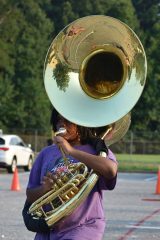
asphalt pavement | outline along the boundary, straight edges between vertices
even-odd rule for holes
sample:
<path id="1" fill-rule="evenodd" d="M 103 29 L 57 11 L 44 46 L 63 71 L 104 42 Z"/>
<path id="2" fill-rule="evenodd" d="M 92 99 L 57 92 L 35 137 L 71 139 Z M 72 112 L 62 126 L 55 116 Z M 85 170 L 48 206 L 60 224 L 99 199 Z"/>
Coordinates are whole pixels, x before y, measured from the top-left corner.
<path id="1" fill-rule="evenodd" d="M 106 219 L 107 225 L 105 233 L 104 240 L 131 240 L 135 239 L 140 240 L 160 240 L 160 194 L 155 194 L 156 190 L 157 176 L 156 174 L 138 174 L 134 173 L 130 174 L 124 173 L 119 173 L 118 178 L 117 185 L 114 191 L 106 191 L 104 201 L 106 215 Z"/>
<path id="2" fill-rule="evenodd" d="M 106 224 L 107 226 L 103 240 L 131 240 L 135 239 L 140 240 L 160 240 L 160 194 L 155 194 L 157 179 L 157 174 L 119 173 L 118 176 L 116 188 L 112 191 L 108 191 L 104 193 L 104 204 L 106 219 Z M 25 191 L 29 174 L 21 170 L 18 171 L 18 175 L 20 187 L 20 191 L 12 191 L 11 188 L 13 177 L 14 176 L 0 169 L 0 204 L 1 208 L 0 217 L 0 239 L 9 240 L 34 240 L 34 233 L 28 231 L 25 227 L 22 218 L 21 212 L 25 199 Z"/>

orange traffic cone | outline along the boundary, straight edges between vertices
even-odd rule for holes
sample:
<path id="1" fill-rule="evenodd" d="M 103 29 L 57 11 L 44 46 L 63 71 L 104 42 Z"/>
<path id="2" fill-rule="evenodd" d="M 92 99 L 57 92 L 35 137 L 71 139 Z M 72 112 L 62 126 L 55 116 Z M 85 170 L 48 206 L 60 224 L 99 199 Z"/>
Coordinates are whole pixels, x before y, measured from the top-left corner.
<path id="1" fill-rule="evenodd" d="M 14 191 L 19 191 L 20 189 L 20 187 L 19 180 L 17 167 L 14 172 L 12 181 L 11 190 Z"/>
<path id="2" fill-rule="evenodd" d="M 160 194 L 160 168 L 159 166 L 158 173 L 157 182 L 156 186 L 156 190 L 155 194 Z"/>

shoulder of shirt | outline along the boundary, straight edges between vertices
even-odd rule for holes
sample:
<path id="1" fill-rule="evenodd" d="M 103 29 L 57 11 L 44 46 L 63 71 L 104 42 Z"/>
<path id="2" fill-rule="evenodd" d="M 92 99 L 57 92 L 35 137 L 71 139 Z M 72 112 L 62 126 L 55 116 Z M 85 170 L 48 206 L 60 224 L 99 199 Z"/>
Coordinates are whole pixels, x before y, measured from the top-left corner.
<path id="1" fill-rule="evenodd" d="M 116 157 L 114 153 L 109 149 L 108 150 L 108 155 L 109 159 L 117 163 Z"/>
<path id="2" fill-rule="evenodd" d="M 57 149 L 57 145 L 53 144 L 52 145 L 44 147 L 39 153 L 40 154 L 47 153 L 45 152 L 53 151 Z"/>

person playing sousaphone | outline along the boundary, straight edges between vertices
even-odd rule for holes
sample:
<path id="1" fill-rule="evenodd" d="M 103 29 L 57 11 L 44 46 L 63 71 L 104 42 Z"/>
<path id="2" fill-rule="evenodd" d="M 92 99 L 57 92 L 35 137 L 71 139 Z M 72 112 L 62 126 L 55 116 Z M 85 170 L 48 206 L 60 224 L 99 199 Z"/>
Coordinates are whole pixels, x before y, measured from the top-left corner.
<path id="1" fill-rule="evenodd" d="M 63 156 L 60 150 L 62 148 L 70 164 L 71 163 L 83 162 L 89 169 L 93 169 L 98 174 L 99 178 L 96 184 L 88 196 L 73 213 L 58 222 L 50 229 L 42 219 L 34 222 L 31 215 L 28 214 L 28 219 L 25 223 L 31 225 L 27 228 L 32 231 L 37 231 L 35 238 L 35 240 L 41 239 L 45 240 L 50 239 L 68 239 L 72 240 L 85 239 L 101 240 L 103 236 L 105 227 L 105 216 L 102 202 L 103 200 L 103 190 L 113 190 L 116 184 L 117 172 L 117 162 L 113 153 L 106 146 L 103 140 L 95 136 L 93 129 L 82 127 L 70 122 L 63 117 L 54 109 L 53 110 L 51 120 L 52 127 L 55 132 L 64 127 L 67 131 L 61 135 L 57 135 L 53 139 L 54 144 L 46 147 L 41 151 L 35 161 L 32 169 L 30 175 L 26 193 L 27 193 L 27 204 L 29 205 L 47 192 L 51 190 L 53 185 L 60 176 L 62 172 L 67 172 L 68 170 L 64 162 Z M 106 152 L 106 157 L 98 155 L 101 151 Z"/>
<path id="2" fill-rule="evenodd" d="M 62 30 L 52 42 L 47 54 L 44 66 L 44 82 L 46 91 L 51 102 L 54 107 L 52 112 L 51 123 L 54 132 L 53 143 L 41 150 L 35 161 L 29 177 L 26 193 L 27 197 L 23 212 L 23 217 L 26 227 L 31 231 L 36 232 L 35 240 L 102 240 L 105 228 L 105 216 L 103 206 L 103 190 L 113 190 L 116 184 L 118 167 L 117 161 L 114 155 L 108 146 L 113 143 L 113 134 L 119 141 L 119 130 L 117 122 L 124 116 L 131 111 L 141 94 L 144 87 L 146 75 L 146 56 L 142 45 L 135 33 L 122 22 L 111 17 L 98 15 L 96 16 L 88 16 L 75 21 Z M 99 136 L 103 131 L 99 127 L 107 126 L 106 132 Z"/>

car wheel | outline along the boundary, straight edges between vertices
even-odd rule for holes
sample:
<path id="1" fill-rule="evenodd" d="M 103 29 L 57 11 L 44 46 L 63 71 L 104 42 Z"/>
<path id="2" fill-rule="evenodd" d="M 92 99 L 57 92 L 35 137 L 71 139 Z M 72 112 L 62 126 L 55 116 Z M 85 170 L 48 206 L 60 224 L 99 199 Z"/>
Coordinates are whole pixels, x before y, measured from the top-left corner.
<path id="1" fill-rule="evenodd" d="M 24 167 L 25 172 L 26 171 L 30 171 L 32 167 L 33 163 L 33 160 L 31 156 L 30 156 L 28 161 L 28 165 Z"/>
<path id="2" fill-rule="evenodd" d="M 9 166 L 7 170 L 8 170 L 8 173 L 14 173 L 15 170 L 17 166 L 17 161 L 15 156 L 12 161 L 11 166 Z"/>

